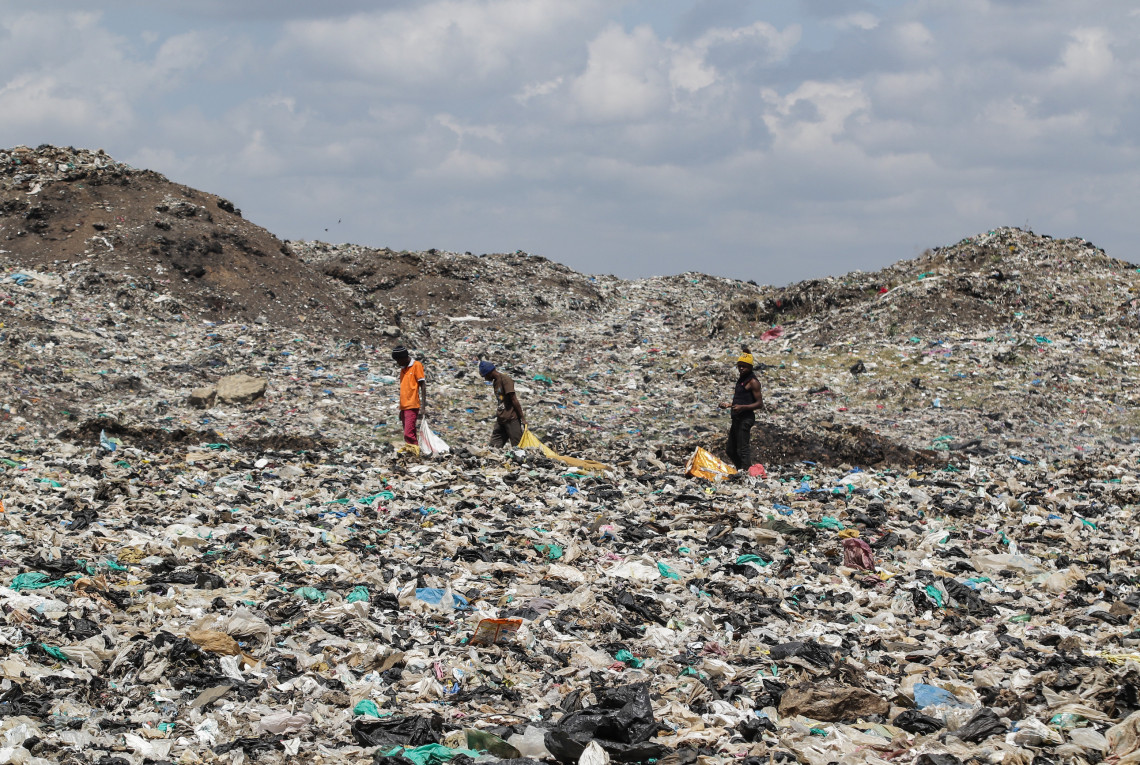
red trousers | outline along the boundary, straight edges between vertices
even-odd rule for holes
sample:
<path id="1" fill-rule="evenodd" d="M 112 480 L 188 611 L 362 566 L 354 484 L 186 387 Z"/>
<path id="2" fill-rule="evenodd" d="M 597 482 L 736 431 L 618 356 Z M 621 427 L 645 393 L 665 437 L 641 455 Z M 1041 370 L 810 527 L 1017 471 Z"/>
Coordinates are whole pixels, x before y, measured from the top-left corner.
<path id="1" fill-rule="evenodd" d="M 419 409 L 406 409 L 401 411 L 400 415 L 403 426 L 405 443 L 416 444 L 418 443 L 416 428 L 419 413 Z"/>

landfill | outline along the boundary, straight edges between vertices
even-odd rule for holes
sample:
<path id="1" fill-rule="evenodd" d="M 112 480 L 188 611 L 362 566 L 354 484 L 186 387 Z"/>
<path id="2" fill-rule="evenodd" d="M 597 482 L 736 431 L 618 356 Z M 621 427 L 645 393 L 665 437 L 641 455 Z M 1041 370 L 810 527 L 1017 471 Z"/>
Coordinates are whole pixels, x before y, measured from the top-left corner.
<path id="1" fill-rule="evenodd" d="M 638 280 L 579 274 L 535 255 L 383 251 L 355 245 L 280 241 L 244 218 L 231 203 L 85 149 L 45 146 L 0 152 L 0 762 L 129 765 L 148 763 L 546 763 L 700 765 L 790 763 L 1140 763 L 1140 517 L 1140 417 L 1136 414 L 1140 269 L 1085 242 L 1001 227 L 887 267 L 777 288 L 694 273 Z M 723 465 L 728 419 L 716 406 L 729 398 L 742 345 L 755 355 L 764 395 L 747 471 Z M 427 369 L 426 448 L 403 447 L 392 345 L 405 344 Z M 492 450 L 493 397 L 475 367 L 486 358 L 511 375 L 528 416 L 528 442 Z"/>

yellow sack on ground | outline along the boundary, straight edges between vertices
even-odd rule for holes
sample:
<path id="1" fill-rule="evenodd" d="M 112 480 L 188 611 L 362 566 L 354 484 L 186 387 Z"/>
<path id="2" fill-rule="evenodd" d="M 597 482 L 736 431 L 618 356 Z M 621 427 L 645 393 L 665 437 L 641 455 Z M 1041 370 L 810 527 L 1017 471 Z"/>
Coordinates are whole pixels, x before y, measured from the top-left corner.
<path id="1" fill-rule="evenodd" d="M 699 446 L 686 464 L 686 474 L 692 476 L 712 481 L 722 480 L 733 474 L 737 473 L 737 469 L 718 459 L 710 453 Z"/>
<path id="2" fill-rule="evenodd" d="M 556 458 L 556 453 L 547 447 L 532 434 L 528 427 L 525 429 L 518 445 L 521 448 L 536 448 L 541 450 L 548 458 Z"/>
<path id="3" fill-rule="evenodd" d="M 526 428 L 517 446 L 521 448 L 537 448 L 548 458 L 559 461 L 569 466 L 593 472 L 601 472 L 611 469 L 608 465 L 591 460 L 583 460 L 564 456 L 559 454 L 542 443 Z"/>

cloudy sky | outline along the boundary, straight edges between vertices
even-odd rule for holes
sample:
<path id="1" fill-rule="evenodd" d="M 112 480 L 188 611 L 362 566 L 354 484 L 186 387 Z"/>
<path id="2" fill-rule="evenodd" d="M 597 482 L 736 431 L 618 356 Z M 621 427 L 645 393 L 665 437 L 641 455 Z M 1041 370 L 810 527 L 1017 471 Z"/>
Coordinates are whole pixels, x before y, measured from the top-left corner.
<path id="1" fill-rule="evenodd" d="M 541 254 L 583 271 L 635 276 L 697 270 L 773 284 L 884 265 L 1003 224 L 1058 236 L 1084 236 L 1117 257 L 1138 261 L 1140 174 L 1140 4 L 1125 0 L 410 0 L 204 0 L 0 1 L 0 146 L 48 143 L 104 149 L 117 159 L 231 199 L 247 217 L 283 238 L 350 242 L 379 247 Z"/>

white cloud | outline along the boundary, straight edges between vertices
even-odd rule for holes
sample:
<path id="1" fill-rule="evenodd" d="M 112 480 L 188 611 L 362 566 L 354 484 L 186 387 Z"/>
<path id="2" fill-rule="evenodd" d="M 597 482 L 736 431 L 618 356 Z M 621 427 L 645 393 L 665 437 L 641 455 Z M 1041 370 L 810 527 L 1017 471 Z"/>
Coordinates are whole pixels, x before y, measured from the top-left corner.
<path id="1" fill-rule="evenodd" d="M 868 12 L 857 12 L 828 20 L 829 24 L 841 30 L 852 29 L 856 29 L 867 31 L 877 28 L 880 22 L 876 16 Z"/>
<path id="2" fill-rule="evenodd" d="M 785 60 L 799 42 L 803 31 L 798 23 L 790 25 L 782 32 L 767 22 L 756 22 L 745 27 L 733 28 L 720 27 L 709 30 L 698 39 L 694 46 L 697 50 L 705 53 L 719 46 L 741 44 L 752 46 L 751 50 L 758 54 L 762 61 L 769 64 Z"/>
<path id="3" fill-rule="evenodd" d="M 893 31 L 900 52 L 911 58 L 924 58 L 934 54 L 935 37 L 928 27 L 919 21 L 907 21 L 897 25 Z"/>
<path id="4" fill-rule="evenodd" d="M 1071 35 L 1071 39 L 1062 54 L 1061 61 L 1054 71 L 1054 76 L 1060 83 L 1089 83 L 1109 76 L 1114 70 L 1115 59 L 1111 49 L 1109 33 L 1105 29 L 1095 28 L 1076 29 Z"/>
<path id="5" fill-rule="evenodd" d="M 509 169 L 505 162 L 479 155 L 473 152 L 456 149 L 447 155 L 437 166 L 424 169 L 415 174 L 422 179 L 454 183 L 458 182 L 465 183 L 489 181 L 500 178 L 507 174 Z"/>
<path id="6" fill-rule="evenodd" d="M 768 95 L 774 109 L 766 115 L 765 120 L 776 142 L 774 149 L 775 153 L 790 151 L 801 155 L 812 156 L 833 147 L 843 139 L 847 131 L 847 121 L 855 115 L 865 114 L 870 102 L 860 83 L 839 81 L 830 82 L 808 81 L 786 96 Z"/>
<path id="7" fill-rule="evenodd" d="M 564 78 L 560 76 L 544 82 L 526 84 L 522 89 L 515 97 L 519 103 L 524 104 L 533 98 L 549 95 L 562 86 Z"/>
<path id="8" fill-rule="evenodd" d="M 89 133 L 104 134 L 128 128 L 132 120 L 133 113 L 129 103 L 119 94 L 109 91 L 90 92 L 50 75 L 23 74 L 15 76 L 0 87 L 0 130 L 12 133 L 32 132 L 49 125 L 53 135 L 77 137 Z"/>
<path id="9" fill-rule="evenodd" d="M 570 87 L 578 118 L 587 122 L 606 122 L 644 119 L 667 110 L 670 102 L 667 74 L 667 51 L 648 26 L 641 26 L 628 33 L 616 24 L 611 24 L 589 44 L 589 59 L 584 72 L 574 80 Z"/>
<path id="10" fill-rule="evenodd" d="M 191 32 L 169 38 L 162 43 L 154 57 L 154 69 L 156 73 L 165 77 L 194 70 L 207 60 L 211 47 L 204 34 Z"/>
<path id="11" fill-rule="evenodd" d="M 500 144 L 504 141 L 502 131 L 494 125 L 464 125 L 452 115 L 446 114 L 439 114 L 436 118 L 439 123 L 456 134 L 461 142 L 466 135 Z"/>
<path id="12" fill-rule="evenodd" d="M 286 53 L 299 52 L 318 65 L 347 73 L 359 80 L 401 88 L 432 86 L 448 89 L 482 83 L 492 84 L 497 77 L 516 78 L 520 73 L 513 68 L 521 60 L 536 61 L 532 53 L 559 46 L 559 38 L 597 14 L 602 0 L 568 3 L 557 0 L 440 0 L 393 11 L 378 11 L 345 18 L 291 22 L 286 26 L 281 48 Z"/>

